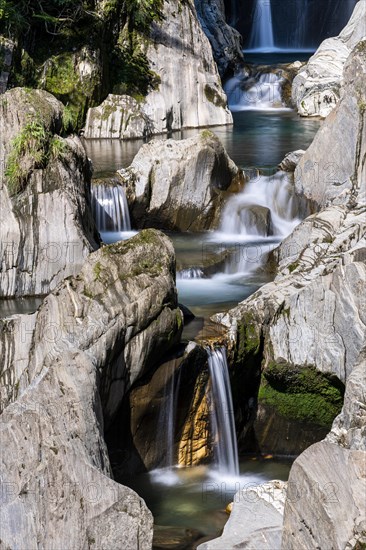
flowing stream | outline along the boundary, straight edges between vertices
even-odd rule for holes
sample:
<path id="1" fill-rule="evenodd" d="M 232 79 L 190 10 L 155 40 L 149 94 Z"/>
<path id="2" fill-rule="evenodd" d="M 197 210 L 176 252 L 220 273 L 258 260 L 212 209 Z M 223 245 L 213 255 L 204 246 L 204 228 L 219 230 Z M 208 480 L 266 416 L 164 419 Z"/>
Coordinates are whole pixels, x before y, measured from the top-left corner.
<path id="1" fill-rule="evenodd" d="M 240 95 L 242 82 L 229 82 L 233 94 L 228 97 L 234 112 L 234 126 L 214 128 L 233 160 L 243 169 L 256 167 L 262 170 L 248 170 L 253 175 L 242 191 L 229 197 L 222 214 L 220 226 L 217 231 L 198 234 L 168 233 L 174 244 L 177 260 L 177 284 L 179 301 L 190 308 L 196 317 L 192 325 L 203 318 L 236 305 L 273 277 L 265 268 L 267 255 L 299 222 L 304 213 L 292 191 L 291 176 L 273 169 L 290 150 L 308 147 L 319 125 L 318 121 L 301 120 L 291 111 L 284 111 L 278 95 L 279 83 L 274 74 L 268 72 L 261 82 L 268 85 L 268 92 L 263 92 L 259 107 L 252 101 L 245 103 Z M 248 483 L 258 483 L 275 478 L 286 479 L 290 463 L 270 460 L 256 464 L 253 471 L 251 462 L 239 460 L 237 446 L 230 383 L 225 348 L 208 350 L 209 381 L 205 392 L 210 410 L 210 438 L 213 450 L 213 459 L 210 465 L 188 468 L 177 468 L 176 444 L 177 398 L 181 382 L 179 372 L 168 373 L 158 421 L 161 444 L 162 461 L 159 469 L 127 479 L 125 483 L 134 488 L 146 501 L 153 513 L 156 524 L 161 525 L 197 529 L 201 535 L 216 536 L 228 518 L 223 510 L 237 491 Z M 104 241 L 113 242 L 130 236 L 129 218 L 123 189 L 119 186 L 104 185 L 93 186 L 95 216 Z M 88 153 L 97 169 L 97 176 L 111 176 L 115 169 L 128 166 L 141 143 L 101 142 L 86 142 Z M 200 130 L 189 130 L 172 136 L 179 139 L 195 135 Z M 184 341 L 196 335 L 188 323 L 183 336 Z M 236 102 L 238 109 L 233 106 L 235 94 L 240 98 Z"/>

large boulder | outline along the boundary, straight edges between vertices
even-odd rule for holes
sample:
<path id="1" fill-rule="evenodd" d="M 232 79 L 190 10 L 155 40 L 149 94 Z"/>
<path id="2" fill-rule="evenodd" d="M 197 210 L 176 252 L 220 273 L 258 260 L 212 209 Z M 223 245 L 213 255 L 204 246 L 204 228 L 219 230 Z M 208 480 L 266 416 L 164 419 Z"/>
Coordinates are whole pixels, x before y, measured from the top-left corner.
<path id="1" fill-rule="evenodd" d="M 67 549 L 118 548 L 149 550 L 152 538 L 152 517 L 145 504 L 133 491 L 113 481 L 104 435 L 130 386 L 159 361 L 162 355 L 179 339 L 182 324 L 174 283 L 174 250 L 168 238 L 156 231 L 148 230 L 126 242 L 104 247 L 89 256 L 79 274 L 64 281 L 45 300 L 35 314 L 15 317 L 2 323 L 0 346 L 1 398 L 3 411 L 0 417 L 1 443 L 0 468 L 2 484 L 1 499 L 1 542 L 4 548 L 25 548 L 50 547 Z"/>
<path id="2" fill-rule="evenodd" d="M 239 32 L 226 22 L 225 9 L 225 5 L 223 0 L 212 0 L 208 1 L 200 0 L 195 0 L 195 4 L 198 17 L 204 31 L 210 42 L 213 52 L 214 58 L 218 66 L 222 78 L 235 71 L 237 67 L 243 64 L 244 60 L 242 44 L 242 38 Z"/>
<path id="3" fill-rule="evenodd" d="M 153 227 L 184 231 L 198 231 L 218 227 L 221 208 L 224 202 L 224 193 L 231 185 L 243 178 L 242 173 L 230 159 L 218 138 L 212 133 L 206 130 L 196 137 L 180 141 L 172 140 L 153 140 L 141 148 L 128 169 L 118 171 L 126 188 L 133 227 Z"/>
<path id="4" fill-rule="evenodd" d="M 90 210 L 90 188 L 91 170 L 90 163 L 78 137 L 62 138 L 57 134 L 61 133 L 63 108 L 62 104 L 47 92 L 17 88 L 4 93 L 0 101 L 0 121 L 2 130 L 0 137 L 0 252 L 0 297 L 46 294 L 67 276 L 77 273 L 88 254 L 98 246 L 99 239 Z"/>
<path id="5" fill-rule="evenodd" d="M 339 36 L 327 39 L 322 43 L 316 52 L 305 66 L 294 79 L 292 89 L 292 101 L 301 116 L 318 116 L 325 117 L 333 110 L 340 98 L 343 81 L 343 69 L 346 61 L 351 52 L 360 40 L 366 37 L 366 4 L 365 0 L 360 0 L 356 5 L 350 20 Z"/>
<path id="6" fill-rule="evenodd" d="M 193 0 L 188 0 L 183 3 L 175 0 L 164 2 L 162 23 L 153 22 L 149 39 L 142 40 L 144 50 L 150 69 L 156 76 L 157 86 L 137 103 L 125 96 L 109 96 L 105 102 L 97 108 L 89 109 L 84 134 L 85 138 L 116 138 L 143 137 L 147 135 L 160 134 L 184 128 L 231 124 L 232 116 L 227 107 L 227 101 L 213 57 L 210 44 L 200 25 Z"/>

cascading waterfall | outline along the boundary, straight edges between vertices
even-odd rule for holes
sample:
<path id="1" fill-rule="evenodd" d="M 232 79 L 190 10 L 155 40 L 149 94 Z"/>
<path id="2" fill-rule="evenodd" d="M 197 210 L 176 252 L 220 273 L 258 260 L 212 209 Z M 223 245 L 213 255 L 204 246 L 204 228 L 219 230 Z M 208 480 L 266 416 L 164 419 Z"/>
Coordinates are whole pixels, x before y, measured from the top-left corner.
<path id="1" fill-rule="evenodd" d="M 207 348 L 210 383 L 208 391 L 208 400 L 210 408 L 211 431 L 212 429 L 211 437 L 214 444 L 214 464 L 216 469 L 221 473 L 235 476 L 239 475 L 239 467 L 238 452 L 230 382 L 225 347 L 213 350 Z"/>
<path id="2" fill-rule="evenodd" d="M 224 208 L 221 224 L 217 238 L 248 243 L 246 246 L 239 247 L 238 254 L 233 254 L 225 269 L 226 274 L 250 274 L 261 266 L 271 249 L 275 247 L 278 242 L 290 234 L 301 220 L 297 217 L 304 207 L 302 203 L 294 193 L 288 174 L 284 172 L 278 172 L 271 176 L 258 176 L 246 184 L 242 192 L 231 197 Z"/>
<path id="3" fill-rule="evenodd" d="M 94 218 L 96 221 L 97 227 L 100 232 L 122 232 L 131 230 L 131 226 L 128 205 L 124 189 L 121 185 L 117 184 L 113 185 L 99 184 L 94 184 L 92 187 L 92 202 Z"/>
<path id="4" fill-rule="evenodd" d="M 192 268 L 188 268 L 178 271 L 177 274 L 177 279 L 181 280 L 192 279 L 201 279 L 205 276 L 203 272 L 200 268 L 196 267 L 190 267 Z"/>
<path id="5" fill-rule="evenodd" d="M 299 209 L 298 200 L 292 189 L 288 174 L 284 172 L 278 172 L 270 177 L 262 175 L 249 181 L 242 192 L 231 197 L 227 203 L 223 212 L 220 231 L 227 234 L 247 236 L 250 238 L 274 236 L 281 239 L 289 235 L 300 221 L 296 215 Z"/>
<path id="6" fill-rule="evenodd" d="M 274 38 L 272 17 L 271 4 L 271 0 L 256 0 L 256 4 L 253 17 L 252 29 L 249 46 L 250 49 L 256 51 L 268 52 L 273 51 L 275 47 Z"/>
<path id="7" fill-rule="evenodd" d="M 244 73 L 236 75 L 228 80 L 225 85 L 225 91 L 227 95 L 229 107 L 232 111 L 255 110 L 261 110 L 282 109 L 286 108 L 283 103 L 281 94 L 282 86 L 284 79 L 281 73 L 267 72 L 259 72 L 253 76 L 249 76 Z"/>
<path id="8" fill-rule="evenodd" d="M 236 16 L 231 18 L 231 22 L 244 37 L 248 37 L 245 49 L 249 53 L 302 52 L 310 52 L 315 50 L 324 39 L 333 36 L 337 36 L 348 21 L 358 0 L 233 0 L 230 12 Z M 248 14 L 253 6 L 251 21 L 249 21 Z"/>

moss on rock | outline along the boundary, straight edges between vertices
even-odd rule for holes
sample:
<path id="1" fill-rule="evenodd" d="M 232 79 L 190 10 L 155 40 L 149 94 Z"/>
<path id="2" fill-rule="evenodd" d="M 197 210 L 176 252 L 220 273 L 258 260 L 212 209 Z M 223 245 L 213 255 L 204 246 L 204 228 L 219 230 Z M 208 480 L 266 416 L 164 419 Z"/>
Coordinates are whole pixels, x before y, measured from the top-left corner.
<path id="1" fill-rule="evenodd" d="M 304 367 L 295 367 L 291 365 L 271 362 L 264 372 L 258 396 L 260 402 L 275 409 L 284 418 L 311 422 L 321 426 L 330 426 L 335 417 L 340 413 L 343 404 L 344 386 L 336 376 L 322 373 L 312 366 Z"/>

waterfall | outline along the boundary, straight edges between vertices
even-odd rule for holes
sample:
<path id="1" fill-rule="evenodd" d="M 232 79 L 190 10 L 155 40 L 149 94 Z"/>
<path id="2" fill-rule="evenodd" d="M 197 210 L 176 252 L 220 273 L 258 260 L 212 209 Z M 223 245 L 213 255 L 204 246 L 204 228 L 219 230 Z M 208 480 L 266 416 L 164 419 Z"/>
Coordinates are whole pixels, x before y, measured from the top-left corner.
<path id="1" fill-rule="evenodd" d="M 175 435 L 176 408 L 180 382 L 181 369 L 176 370 L 176 363 L 173 359 L 169 364 L 165 374 L 165 380 L 162 398 L 162 404 L 160 410 L 158 422 L 158 428 L 162 442 L 163 459 L 160 466 L 171 470 L 176 464 L 174 453 Z"/>
<path id="2" fill-rule="evenodd" d="M 211 436 L 214 443 L 214 452 L 215 466 L 221 473 L 238 476 L 239 472 L 238 452 L 236 435 L 231 391 L 225 347 L 213 350 L 207 348 L 210 383 L 208 393 L 208 400 L 210 408 Z"/>
<path id="3" fill-rule="evenodd" d="M 225 85 L 225 91 L 228 98 L 228 102 L 229 106 L 232 111 L 252 110 L 261 110 L 282 109 L 286 108 L 283 103 L 281 93 L 284 80 L 281 72 L 276 73 L 270 72 L 259 72 L 253 76 L 248 76 L 246 73 L 238 74 L 228 80 Z"/>
<path id="4" fill-rule="evenodd" d="M 111 185 L 107 184 L 96 184 L 92 185 L 92 203 L 94 218 L 96 221 L 97 227 L 100 232 L 121 232 L 131 230 L 129 211 L 125 191 L 121 185 L 116 183 Z"/>
<path id="5" fill-rule="evenodd" d="M 223 211 L 219 232 L 215 238 L 236 242 L 245 242 L 245 246 L 238 247 L 237 253 L 233 254 L 227 264 L 225 270 L 226 274 L 250 274 L 262 266 L 268 254 L 276 245 L 281 240 L 290 234 L 300 221 L 299 215 L 303 208 L 302 202 L 294 193 L 289 174 L 281 171 L 271 176 L 259 176 L 254 178 L 246 184 L 242 192 L 234 195 L 228 200 Z"/>
<path id="6" fill-rule="evenodd" d="M 244 235 L 250 238 L 275 236 L 282 239 L 290 234 L 300 220 L 297 216 L 299 208 L 299 203 L 293 192 L 292 184 L 289 180 L 290 176 L 284 172 L 277 172 L 274 176 L 260 176 L 249 181 L 242 192 L 231 197 L 228 201 L 223 211 L 220 232 L 227 234 Z"/>
<path id="7" fill-rule="evenodd" d="M 177 279 L 183 280 L 188 279 L 201 279 L 205 276 L 204 275 L 203 271 L 199 268 L 195 267 L 191 267 L 191 268 L 184 269 L 177 272 Z"/>
<path id="8" fill-rule="evenodd" d="M 256 4 L 253 17 L 252 30 L 249 44 L 249 48 L 256 51 L 268 52 L 274 50 L 275 46 L 274 39 L 271 5 L 271 0 L 256 0 Z"/>

